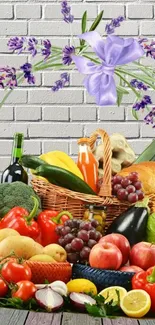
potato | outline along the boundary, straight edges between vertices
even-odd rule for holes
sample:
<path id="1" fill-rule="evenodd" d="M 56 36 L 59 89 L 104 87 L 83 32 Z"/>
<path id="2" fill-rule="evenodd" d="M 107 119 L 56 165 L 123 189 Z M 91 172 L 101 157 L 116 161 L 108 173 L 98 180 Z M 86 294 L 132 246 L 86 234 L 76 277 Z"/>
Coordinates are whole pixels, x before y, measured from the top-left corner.
<path id="1" fill-rule="evenodd" d="M 65 262 L 67 258 L 67 254 L 64 248 L 57 244 L 52 244 L 45 246 L 42 251 L 42 254 L 50 255 L 52 257 L 58 262 Z"/>
<path id="2" fill-rule="evenodd" d="M 25 259 L 28 259 L 35 255 L 40 254 L 42 254 L 42 251 L 43 247 L 39 244 L 35 242 L 32 238 L 24 236 L 11 236 L 4 239 L 0 242 L 0 256 L 4 257 L 8 255 L 13 251 L 16 255 Z"/>
<path id="3" fill-rule="evenodd" d="M 0 242 L 4 239 L 10 236 L 20 236 L 20 235 L 16 230 L 9 228 L 3 228 L 5 229 L 0 229 Z"/>
<path id="4" fill-rule="evenodd" d="M 35 255 L 30 258 L 29 261 L 45 262 L 53 263 L 57 263 L 57 261 L 53 259 L 54 258 L 49 255 L 43 254 L 38 254 L 40 255 Z"/>

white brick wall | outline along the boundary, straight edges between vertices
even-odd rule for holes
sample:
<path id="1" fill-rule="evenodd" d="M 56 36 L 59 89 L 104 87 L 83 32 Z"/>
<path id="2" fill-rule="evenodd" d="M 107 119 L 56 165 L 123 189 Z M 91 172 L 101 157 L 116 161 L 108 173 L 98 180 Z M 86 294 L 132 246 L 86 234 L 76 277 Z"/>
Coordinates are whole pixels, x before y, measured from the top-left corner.
<path id="1" fill-rule="evenodd" d="M 49 88 L 59 77 L 59 72 L 48 72 L 38 73 L 36 78 L 37 82 L 34 89 L 25 84 L 19 89 L 13 92 L 0 112 L 0 172 L 4 169 L 9 162 L 12 143 L 11 139 L 15 131 L 20 131 L 24 133 L 25 137 L 25 144 L 24 149 L 25 153 L 34 154 L 38 155 L 42 152 L 57 149 L 62 150 L 73 156 L 77 156 L 77 138 L 83 136 L 89 136 L 92 131 L 99 127 L 103 128 L 110 134 L 114 132 L 121 132 L 127 137 L 136 154 L 140 154 L 151 141 L 155 134 L 152 128 L 134 120 L 131 115 L 130 109 L 134 99 L 134 95 L 125 96 L 121 107 L 97 107 L 92 97 L 88 95 L 82 84 L 83 76 L 74 71 L 71 73 L 71 88 L 61 90 L 57 93 L 52 93 Z M 10 53 L 7 47 L 7 43 L 10 36 L 24 36 L 28 35 L 35 36 L 39 38 L 48 37 L 51 41 L 53 45 L 64 46 L 71 40 L 69 26 L 62 21 L 61 10 L 60 4 L 61 0 L 0 0 L 0 66 L 5 65 L 20 65 L 27 61 L 26 55 L 22 55 L 18 56 Z M 124 36 L 135 36 L 142 35 L 150 37 L 155 36 L 155 0 L 71 0 L 72 12 L 75 16 L 75 20 L 73 26 L 73 35 L 80 34 L 80 19 L 84 11 L 88 11 L 89 26 L 100 11 L 104 9 L 104 17 L 98 31 L 103 34 L 106 23 L 120 15 L 124 15 L 127 19 L 118 30 L 117 28 L 117 34 Z M 3 96 L 3 91 L 0 89 L 0 101 Z M 154 93 L 152 97 L 155 105 L 155 97 Z"/>

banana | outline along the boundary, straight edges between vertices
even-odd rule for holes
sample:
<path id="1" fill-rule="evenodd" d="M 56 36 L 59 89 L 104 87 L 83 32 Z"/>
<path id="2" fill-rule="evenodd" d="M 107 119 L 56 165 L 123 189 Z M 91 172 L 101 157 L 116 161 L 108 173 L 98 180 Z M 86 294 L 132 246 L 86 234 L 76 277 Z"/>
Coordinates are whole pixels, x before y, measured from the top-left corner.
<path id="1" fill-rule="evenodd" d="M 55 166 L 63 168 L 71 172 L 83 180 L 84 179 L 82 174 L 81 172 L 74 161 L 73 160 L 73 159 L 69 157 L 66 153 L 59 151 L 53 151 L 41 155 L 40 158 L 42 159 L 51 165 L 55 165 Z"/>

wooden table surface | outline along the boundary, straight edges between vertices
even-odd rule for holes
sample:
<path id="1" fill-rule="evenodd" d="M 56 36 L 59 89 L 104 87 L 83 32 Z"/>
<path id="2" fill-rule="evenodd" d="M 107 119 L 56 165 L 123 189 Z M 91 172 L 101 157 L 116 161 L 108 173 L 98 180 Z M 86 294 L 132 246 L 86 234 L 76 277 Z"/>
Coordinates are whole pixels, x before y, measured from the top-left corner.
<path id="1" fill-rule="evenodd" d="M 155 325 L 155 319 L 147 319 L 139 320 L 127 318 L 107 319 L 109 318 L 94 318 L 89 316 L 85 314 L 60 313 L 47 313 L 33 312 L 29 312 L 24 310 L 20 310 L 0 308 L 0 325 Z"/>

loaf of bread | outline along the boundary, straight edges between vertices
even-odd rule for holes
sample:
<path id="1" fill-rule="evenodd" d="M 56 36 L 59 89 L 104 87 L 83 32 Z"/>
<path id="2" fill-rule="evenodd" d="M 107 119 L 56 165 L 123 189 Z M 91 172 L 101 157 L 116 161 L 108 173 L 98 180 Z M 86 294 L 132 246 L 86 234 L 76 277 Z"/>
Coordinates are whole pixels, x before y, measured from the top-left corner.
<path id="1" fill-rule="evenodd" d="M 128 175 L 129 173 L 133 172 L 137 172 L 139 176 L 140 181 L 142 182 L 143 190 L 145 194 L 150 194 L 155 193 L 155 161 L 145 161 L 147 162 L 142 162 L 138 164 L 134 164 L 128 167 L 121 170 L 118 174 L 124 177 Z"/>

